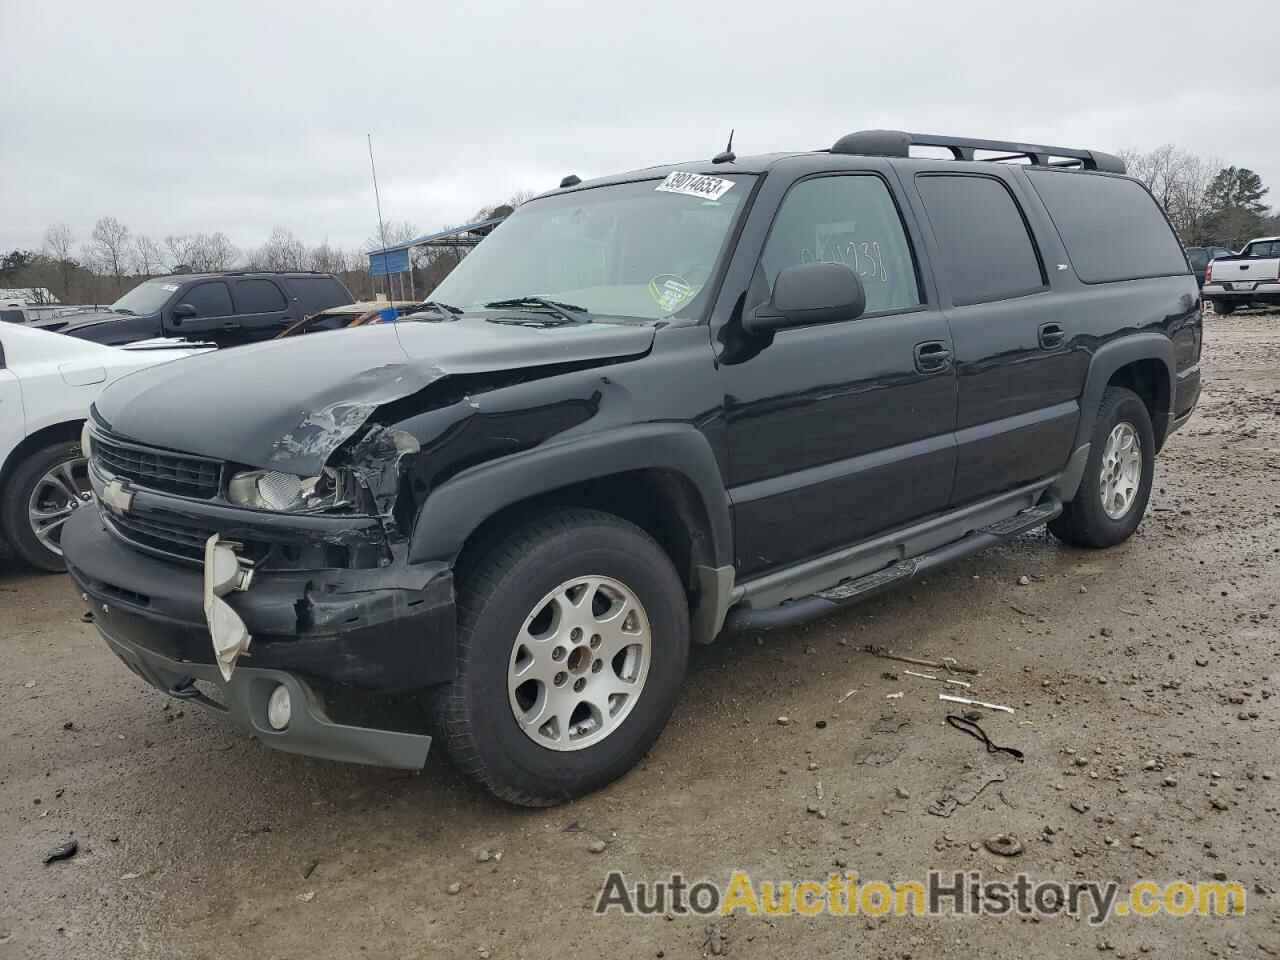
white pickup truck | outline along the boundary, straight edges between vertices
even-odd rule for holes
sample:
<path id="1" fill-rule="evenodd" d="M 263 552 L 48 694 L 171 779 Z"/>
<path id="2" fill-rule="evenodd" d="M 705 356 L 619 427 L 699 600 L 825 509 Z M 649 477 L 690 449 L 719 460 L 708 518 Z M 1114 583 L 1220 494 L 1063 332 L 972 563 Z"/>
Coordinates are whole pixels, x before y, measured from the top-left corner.
<path id="1" fill-rule="evenodd" d="M 1255 304 L 1280 305 L 1280 236 L 1251 240 L 1238 255 L 1214 259 L 1207 268 L 1202 296 L 1212 303 L 1216 313 L 1229 314 L 1239 307 L 1246 307 Z"/>

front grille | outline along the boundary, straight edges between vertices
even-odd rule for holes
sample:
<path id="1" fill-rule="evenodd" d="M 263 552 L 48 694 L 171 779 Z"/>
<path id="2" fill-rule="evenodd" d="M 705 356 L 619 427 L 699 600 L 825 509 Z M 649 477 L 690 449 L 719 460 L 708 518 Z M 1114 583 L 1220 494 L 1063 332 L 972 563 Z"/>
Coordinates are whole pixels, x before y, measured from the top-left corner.
<path id="1" fill-rule="evenodd" d="M 95 433 L 92 446 L 92 457 L 101 470 L 111 476 L 127 479 L 141 487 L 201 499 L 211 499 L 218 494 L 222 465 L 220 461 L 162 450 L 125 442 L 101 433 Z"/>
<path id="2" fill-rule="evenodd" d="M 153 515 L 144 517 L 133 513 L 121 514 L 105 514 L 108 523 L 121 538 L 139 547 L 196 563 L 202 563 L 205 545 L 214 530 L 159 519 Z M 247 560 L 256 563 L 264 559 L 269 552 L 269 545 L 261 542 L 244 542 L 239 553 Z"/>

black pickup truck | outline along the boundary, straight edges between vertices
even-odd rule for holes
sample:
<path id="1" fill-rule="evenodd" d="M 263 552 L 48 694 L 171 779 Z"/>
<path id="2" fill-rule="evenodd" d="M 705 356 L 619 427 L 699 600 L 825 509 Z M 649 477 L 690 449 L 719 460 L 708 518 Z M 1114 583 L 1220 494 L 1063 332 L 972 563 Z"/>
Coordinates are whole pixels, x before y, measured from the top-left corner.
<path id="1" fill-rule="evenodd" d="M 76 511 L 61 539 L 70 571 L 106 642 L 132 670 L 168 694 L 222 708 L 271 747 L 337 759 L 418 768 L 435 736 L 460 768 L 512 803 L 551 804 L 602 786 L 627 771 L 658 738 L 679 695 L 691 644 L 814 618 L 1042 524 L 1071 546 L 1100 549 L 1128 539 L 1145 515 L 1157 451 L 1191 414 L 1200 390 L 1201 317 L 1197 283 L 1160 207 L 1114 156 L 1088 150 L 874 131 L 845 135 L 826 151 L 696 161 L 580 183 L 576 178 L 520 207 L 443 282 L 414 319 L 213 353 L 135 374 L 104 390 L 84 435 L 97 504 Z M 415 728 L 400 708 L 425 704 L 435 720 Z M 947 150 L 955 159 L 913 158 L 919 144 Z"/>
<path id="2" fill-rule="evenodd" d="M 225 272 L 200 274 L 178 274 L 151 279 L 139 284 L 106 309 L 75 312 L 31 325 L 107 345 L 118 346 L 159 337 L 189 339 L 229 346 L 273 338 L 292 324 L 331 307 L 354 303 L 354 298 L 340 280 L 328 273 Z"/>

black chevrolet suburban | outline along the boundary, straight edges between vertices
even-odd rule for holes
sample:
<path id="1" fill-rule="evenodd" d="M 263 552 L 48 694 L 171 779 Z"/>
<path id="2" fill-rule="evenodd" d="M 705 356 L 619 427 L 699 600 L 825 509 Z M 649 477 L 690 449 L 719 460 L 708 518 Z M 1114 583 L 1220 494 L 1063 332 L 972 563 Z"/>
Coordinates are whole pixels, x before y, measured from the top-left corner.
<path id="1" fill-rule="evenodd" d="M 1157 451 L 1191 415 L 1200 391 L 1201 324 L 1197 284 L 1175 235 L 1151 195 L 1107 153 L 871 130 L 842 137 L 829 150 L 694 162 L 583 182 L 576 178 L 519 208 L 441 284 L 413 319 L 208 354 L 133 374 L 103 391 L 84 433 L 96 501 L 71 518 L 61 540 L 72 576 L 107 644 L 133 671 L 166 693 L 223 710 L 273 748 L 350 761 L 420 768 L 434 735 L 460 768 L 512 803 L 553 804 L 602 786 L 627 771 L 657 739 L 679 695 L 691 644 L 814 618 L 1042 524 L 1073 547 L 1104 548 L 1128 539 L 1145 515 Z M 952 159 L 913 157 L 922 145 Z M 421 726 L 402 718 L 422 704 Z"/>
<path id="2" fill-rule="evenodd" d="M 307 272 L 278 273 L 258 272 L 228 272 L 218 273 L 169 275 L 140 283 L 105 310 L 86 310 L 35 323 L 36 327 L 103 344 L 115 346 L 159 337 L 180 338 L 231 346 L 272 338 L 301 319 L 332 307 L 355 302 L 342 281 L 330 274 Z"/>

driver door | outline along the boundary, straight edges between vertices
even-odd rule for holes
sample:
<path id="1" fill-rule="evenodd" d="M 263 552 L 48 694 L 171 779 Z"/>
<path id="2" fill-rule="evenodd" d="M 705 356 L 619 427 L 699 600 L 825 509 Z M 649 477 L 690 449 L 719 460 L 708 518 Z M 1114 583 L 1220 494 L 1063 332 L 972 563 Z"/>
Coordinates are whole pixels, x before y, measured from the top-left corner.
<path id="1" fill-rule="evenodd" d="M 240 332 L 240 322 L 235 312 L 227 284 L 223 279 L 198 282 L 186 290 L 169 309 L 171 333 L 176 336 L 207 339 L 217 342 L 224 339 L 233 338 L 237 339 Z M 194 315 L 183 316 L 180 308 L 186 306 L 195 310 Z"/>
<path id="2" fill-rule="evenodd" d="M 957 393 L 947 322 L 935 305 L 926 303 L 909 235 L 887 180 L 877 173 L 852 171 L 800 179 L 781 200 L 744 303 L 747 310 L 768 299 L 779 271 L 796 263 L 843 262 L 858 274 L 866 291 L 867 311 L 855 320 L 779 330 L 746 360 L 721 365 L 738 572 L 744 579 L 836 550 L 944 508 L 949 500 L 956 460 L 954 435 Z"/>

